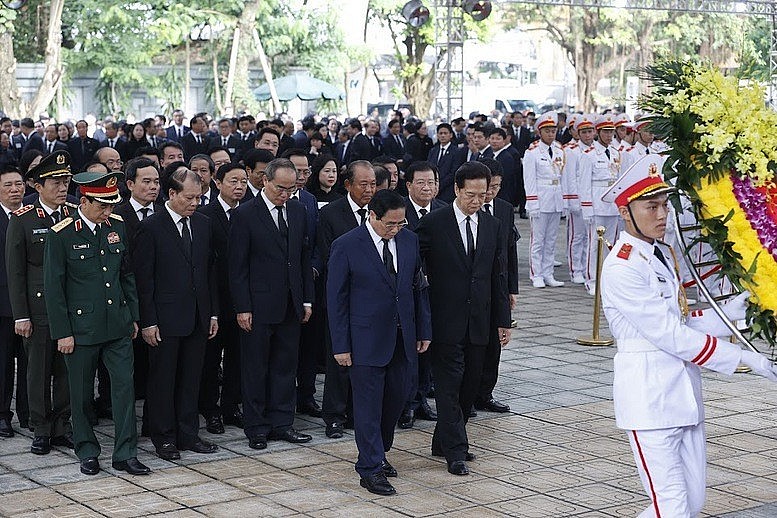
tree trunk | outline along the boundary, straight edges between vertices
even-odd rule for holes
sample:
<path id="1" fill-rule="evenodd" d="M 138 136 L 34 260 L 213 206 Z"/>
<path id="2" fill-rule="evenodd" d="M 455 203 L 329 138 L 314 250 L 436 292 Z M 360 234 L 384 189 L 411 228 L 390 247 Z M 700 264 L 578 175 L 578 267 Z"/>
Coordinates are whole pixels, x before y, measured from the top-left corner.
<path id="1" fill-rule="evenodd" d="M 222 97 L 218 67 L 218 63 L 217 52 L 215 48 L 213 48 L 211 57 L 212 61 L 212 69 L 214 94 L 213 95 L 216 107 L 216 111 L 219 115 L 223 116 L 227 113 L 224 108 L 224 100 Z"/>
<path id="2" fill-rule="evenodd" d="M 271 68 L 259 37 L 258 32 L 255 28 L 253 34 L 254 39 L 258 55 L 269 90 L 272 102 L 272 106 L 276 114 L 282 113 L 283 109 L 279 100 L 275 87 Z"/>
<path id="3" fill-rule="evenodd" d="M 0 54 L 0 90 L 3 94 L 0 97 L 0 108 L 8 116 L 12 118 L 20 118 L 24 113 L 24 109 L 23 102 L 16 78 L 16 60 L 14 56 L 13 45 L 13 34 L 7 30 L 0 31 L 0 49 L 4 49 Z"/>
<path id="4" fill-rule="evenodd" d="M 435 98 L 433 86 L 435 77 L 434 68 L 428 72 L 423 74 L 416 74 L 403 80 L 403 90 L 406 97 L 413 108 L 413 113 L 419 117 L 428 117 Z"/>
<path id="5" fill-rule="evenodd" d="M 62 40 L 62 13 L 64 5 L 64 0 L 51 0 L 44 65 L 44 74 L 37 93 L 27 112 L 29 116 L 36 117 L 50 105 L 62 80 L 63 72 L 60 59 Z"/>
<path id="6" fill-rule="evenodd" d="M 575 67 L 577 78 L 578 101 L 580 105 L 585 112 L 592 112 L 595 106 L 593 97 L 598 81 L 601 77 L 596 66 L 596 46 L 593 42 L 597 36 L 597 26 L 598 12 L 591 9 L 585 9 L 583 17 L 583 33 L 575 61 Z"/>
<path id="7" fill-rule="evenodd" d="M 243 110 L 255 107 L 256 103 L 249 89 L 249 82 L 248 73 L 250 62 L 256 55 L 255 45 L 250 36 L 255 30 L 257 15 L 261 0 L 250 0 L 245 2 L 243 9 L 237 21 L 237 28 L 240 34 L 247 37 L 241 37 L 239 41 L 234 74 L 234 83 L 232 99 L 235 110 Z"/>
<path id="8" fill-rule="evenodd" d="M 230 54 L 230 58 L 224 97 L 224 103 L 222 114 L 227 115 L 235 114 L 234 108 L 235 104 L 233 96 L 234 89 L 235 73 L 239 48 L 239 42 L 241 38 L 241 32 L 239 27 L 235 27 L 232 46 Z"/>

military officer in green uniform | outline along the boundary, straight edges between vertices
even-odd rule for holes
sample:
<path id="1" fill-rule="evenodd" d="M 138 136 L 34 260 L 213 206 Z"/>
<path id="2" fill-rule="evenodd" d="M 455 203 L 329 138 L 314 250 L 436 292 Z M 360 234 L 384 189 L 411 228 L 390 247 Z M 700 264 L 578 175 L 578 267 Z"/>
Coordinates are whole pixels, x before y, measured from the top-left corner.
<path id="1" fill-rule="evenodd" d="M 70 157 L 66 151 L 55 151 L 42 159 L 40 163 L 29 171 L 26 179 L 33 181 L 39 197 L 33 204 L 26 205 L 12 213 L 8 225 L 5 250 L 10 298 L 16 333 L 23 337 L 23 344 L 28 360 L 27 384 L 30 415 L 29 424 L 35 430 L 30 452 L 41 455 L 50 453 L 51 445 L 73 448 L 70 421 L 70 401 L 66 368 L 63 355 L 57 351 L 57 345 L 50 337 L 44 293 L 44 247 L 52 225 L 69 216 L 78 207 L 65 201 L 71 176 Z"/>
<path id="2" fill-rule="evenodd" d="M 64 355 L 67 366 L 72 406 L 75 451 L 80 461 L 80 472 L 93 476 L 100 471 L 99 461 L 100 447 L 89 420 L 98 358 L 102 358 L 111 380 L 111 397 L 115 430 L 112 468 L 136 475 L 147 475 L 151 470 L 137 460 L 137 436 L 134 392 L 132 339 L 137 335 L 139 314 L 134 275 L 128 264 L 125 227 L 121 217 L 112 213 L 114 205 L 121 201 L 118 185 L 124 175 L 120 172 L 84 172 L 73 176 L 81 191 L 80 205 L 75 213 L 53 226 L 46 243 L 44 280 L 51 335 Z"/>

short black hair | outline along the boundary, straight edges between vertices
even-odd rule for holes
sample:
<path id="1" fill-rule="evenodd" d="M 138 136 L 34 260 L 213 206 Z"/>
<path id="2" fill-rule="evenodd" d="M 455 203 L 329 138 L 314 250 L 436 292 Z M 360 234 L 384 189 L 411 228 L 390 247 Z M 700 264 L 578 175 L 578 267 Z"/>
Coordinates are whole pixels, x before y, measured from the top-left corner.
<path id="1" fill-rule="evenodd" d="M 153 155 L 160 159 L 162 158 L 162 153 L 160 149 L 152 146 L 145 146 L 139 148 L 136 150 L 133 158 L 136 158 L 144 156 Z"/>
<path id="2" fill-rule="evenodd" d="M 325 166 L 325 165 L 331 161 L 336 163 L 335 157 L 329 154 L 320 154 L 317 158 L 316 157 L 311 165 L 311 177 L 317 177 L 320 172 Z"/>
<path id="3" fill-rule="evenodd" d="M 404 198 L 399 194 L 394 191 L 388 189 L 384 189 L 375 193 L 368 204 L 369 210 L 375 213 L 376 217 L 380 220 L 389 210 L 402 209 L 406 207 Z"/>
<path id="4" fill-rule="evenodd" d="M 486 179 L 487 185 L 490 184 L 491 174 L 487 166 L 482 163 L 475 161 L 468 161 L 459 167 L 455 174 L 455 180 L 456 186 L 460 189 L 464 188 L 466 180 Z"/>
<path id="5" fill-rule="evenodd" d="M 503 176 L 503 168 L 501 164 L 496 160 L 492 158 L 482 158 L 477 161 L 487 166 L 491 174 L 491 177 L 498 176 Z"/>
<path id="6" fill-rule="evenodd" d="M 348 126 L 359 131 L 363 130 L 362 129 L 362 123 L 356 118 L 351 118 L 347 123 Z"/>
<path id="7" fill-rule="evenodd" d="M 479 123 L 475 123 L 470 126 L 472 128 L 473 132 L 479 132 L 484 134 L 484 135 L 488 134 L 483 124 Z"/>
<path id="8" fill-rule="evenodd" d="M 323 138 L 321 134 L 317 131 L 315 131 L 309 138 L 309 140 L 317 140 L 323 142 Z"/>
<path id="9" fill-rule="evenodd" d="M 433 164 L 427 161 L 416 161 L 411 164 L 407 169 L 404 176 L 406 183 L 412 183 L 414 179 L 415 173 L 422 171 L 433 171 L 435 180 L 438 180 L 439 171 L 437 167 Z"/>
<path id="10" fill-rule="evenodd" d="M 270 152 L 266 150 L 260 149 L 251 149 L 245 153 L 243 157 L 243 163 L 246 168 L 253 170 L 257 163 L 263 163 L 267 164 L 275 159 L 274 155 Z"/>
<path id="11" fill-rule="evenodd" d="M 138 169 L 149 167 L 153 167 L 158 173 L 159 171 L 157 164 L 153 161 L 147 158 L 140 157 L 138 158 L 134 158 L 128 161 L 125 167 L 124 174 L 125 172 L 125 179 L 128 181 L 135 181 Z"/>
<path id="12" fill-rule="evenodd" d="M 459 124 L 467 121 L 462 117 L 457 117 L 451 121 L 451 124 Z"/>
<path id="13" fill-rule="evenodd" d="M 300 148 L 291 148 L 284 151 L 280 157 L 281 158 L 290 158 L 294 156 L 301 156 L 307 158 L 307 154 L 305 150 Z"/>
<path id="14" fill-rule="evenodd" d="M 223 181 L 227 173 L 234 170 L 238 170 L 245 173 L 245 169 L 240 163 L 236 162 L 229 162 L 221 165 L 216 172 L 214 177 L 216 180 Z"/>
<path id="15" fill-rule="evenodd" d="M 388 121 L 387 126 L 389 129 L 398 124 L 401 125 L 401 121 L 398 119 L 392 119 Z"/>
<path id="16" fill-rule="evenodd" d="M 173 147 L 183 152 L 183 148 L 178 142 L 171 140 L 166 140 L 159 148 L 160 151 L 163 155 L 165 149 L 171 147 Z"/>
<path id="17" fill-rule="evenodd" d="M 307 118 L 302 120 L 302 129 L 303 131 L 307 131 L 314 130 L 316 125 L 316 123 L 314 119 L 311 118 Z"/>
<path id="18" fill-rule="evenodd" d="M 207 155 L 210 156 L 214 153 L 219 151 L 223 151 L 227 153 L 229 156 L 229 151 L 227 148 L 220 146 L 216 146 L 211 148 L 207 150 Z"/>
<path id="19" fill-rule="evenodd" d="M 506 139 L 507 137 L 506 131 L 502 128 L 498 127 L 493 129 L 489 132 L 489 136 L 496 134 L 500 135 L 503 139 Z"/>
<path id="20" fill-rule="evenodd" d="M 379 155 L 371 161 L 372 165 L 376 165 L 397 164 L 397 160 L 396 159 L 386 155 Z"/>
<path id="21" fill-rule="evenodd" d="M 28 117 L 20 119 L 20 126 L 32 129 L 34 128 L 34 123 L 32 119 Z"/>
<path id="22" fill-rule="evenodd" d="M 377 187 L 386 183 L 389 187 L 391 182 L 391 173 L 386 168 L 381 165 L 372 165 L 375 172 L 376 182 Z"/>
<path id="23" fill-rule="evenodd" d="M 262 137 L 266 134 L 271 134 L 276 136 L 280 143 L 280 134 L 275 129 L 268 127 L 263 127 L 259 132 L 256 140 L 261 140 Z"/>
<path id="24" fill-rule="evenodd" d="M 450 131 L 453 135 L 454 132 L 451 124 L 442 122 L 444 123 L 442 123 L 438 124 L 436 130 L 438 132 L 442 129 L 446 129 Z"/>

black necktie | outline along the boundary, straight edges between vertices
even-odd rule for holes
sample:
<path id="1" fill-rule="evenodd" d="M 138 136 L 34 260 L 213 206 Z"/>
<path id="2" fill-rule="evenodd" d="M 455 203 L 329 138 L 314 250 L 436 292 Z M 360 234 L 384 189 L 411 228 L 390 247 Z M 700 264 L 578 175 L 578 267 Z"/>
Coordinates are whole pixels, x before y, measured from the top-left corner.
<path id="1" fill-rule="evenodd" d="M 54 144 L 53 142 L 49 142 L 48 147 L 49 147 L 48 151 L 50 154 L 53 150 Z"/>
<path id="2" fill-rule="evenodd" d="M 360 217 L 360 225 L 364 224 L 366 219 L 367 209 L 363 208 L 356 210 Z"/>
<path id="3" fill-rule="evenodd" d="M 394 267 L 393 256 L 389 248 L 389 239 L 382 239 L 383 245 L 383 254 L 382 254 L 384 265 L 386 268 L 389 275 L 394 282 L 396 281 L 396 271 Z"/>
<path id="4" fill-rule="evenodd" d="M 549 146 L 548 151 L 549 156 L 552 160 L 553 156 L 553 152 L 551 147 L 550 148 Z"/>
<path id="5" fill-rule="evenodd" d="M 666 268 L 669 269 L 669 267 L 663 254 L 659 248 L 658 246 L 654 246 L 654 256 L 657 257 Z"/>
<path id="6" fill-rule="evenodd" d="M 150 209 L 149 207 L 144 207 L 138 210 L 142 213 L 141 221 L 147 218 L 149 213 Z"/>
<path id="7" fill-rule="evenodd" d="M 608 159 L 608 161 L 611 157 L 609 148 L 606 148 L 605 151 L 605 153 Z"/>
<path id="8" fill-rule="evenodd" d="M 205 195 L 201 195 L 200 207 L 201 206 L 205 206 L 207 203 L 207 196 Z"/>
<path id="9" fill-rule="evenodd" d="M 470 261 L 474 261 L 475 250 L 475 246 L 474 235 L 472 231 L 471 224 L 471 217 L 467 215 L 466 220 L 466 232 L 467 250 L 467 254 Z"/>
<path id="10" fill-rule="evenodd" d="M 227 138 L 222 138 L 222 146 L 225 147 L 227 146 Z"/>
<path id="11" fill-rule="evenodd" d="M 228 222 L 231 220 L 231 217 L 233 209 L 232 210 L 231 208 L 226 210 L 226 214 Z"/>
<path id="12" fill-rule="evenodd" d="M 109 139 L 109 146 L 112 148 L 114 148 L 114 143 L 113 139 Z"/>
<path id="13" fill-rule="evenodd" d="M 152 147 L 156 147 L 157 145 L 156 138 L 157 137 L 152 135 L 151 137 L 151 141 Z"/>
<path id="14" fill-rule="evenodd" d="M 179 139 L 183 136 L 182 133 L 183 133 L 182 128 L 178 127 L 180 128 L 177 128 L 178 137 Z"/>
<path id="15" fill-rule="evenodd" d="M 487 214 L 491 215 L 491 208 L 490 204 L 484 204 L 484 209 Z"/>
<path id="16" fill-rule="evenodd" d="M 278 215 L 278 226 L 280 233 L 284 236 L 288 236 L 288 227 L 283 215 L 283 206 L 281 205 L 275 207 L 277 211 Z"/>
<path id="17" fill-rule="evenodd" d="M 100 232 L 101 226 L 102 225 L 99 224 L 95 225 L 94 232 L 95 236 L 98 236 Z"/>
<path id="18" fill-rule="evenodd" d="M 60 221 L 61 217 L 61 215 L 59 211 L 53 211 L 51 215 L 52 221 L 53 219 L 54 224 L 56 224 Z"/>
<path id="19" fill-rule="evenodd" d="M 190 230 L 187 223 L 188 218 L 181 218 L 182 230 L 182 239 L 185 251 L 188 256 L 191 256 L 192 248 L 192 239 L 191 235 Z"/>
<path id="20" fill-rule="evenodd" d="M 648 148 L 646 148 L 646 154 L 649 155 L 650 153 L 650 149 Z"/>
<path id="21" fill-rule="evenodd" d="M 420 216 L 421 218 L 428 214 L 428 210 L 426 208 L 422 208 L 420 209 L 419 210 Z"/>

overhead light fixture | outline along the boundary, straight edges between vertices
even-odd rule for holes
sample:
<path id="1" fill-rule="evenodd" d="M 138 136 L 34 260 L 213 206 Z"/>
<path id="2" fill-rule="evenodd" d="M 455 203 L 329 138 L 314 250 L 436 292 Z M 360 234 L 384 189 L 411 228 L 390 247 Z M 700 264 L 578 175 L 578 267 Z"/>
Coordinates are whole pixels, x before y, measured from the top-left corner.
<path id="1" fill-rule="evenodd" d="M 419 0 L 409 0 L 403 7 L 401 13 L 410 26 L 416 28 L 423 26 L 429 21 L 430 13 L 428 8 Z"/>
<path id="2" fill-rule="evenodd" d="M 27 0 L 0 0 L 3 6 L 9 9 L 17 10 L 23 7 L 27 2 Z"/>
<path id="3" fill-rule="evenodd" d="M 462 9 L 476 21 L 483 21 L 491 14 L 492 8 L 492 2 L 485 0 L 464 0 L 462 3 Z"/>

